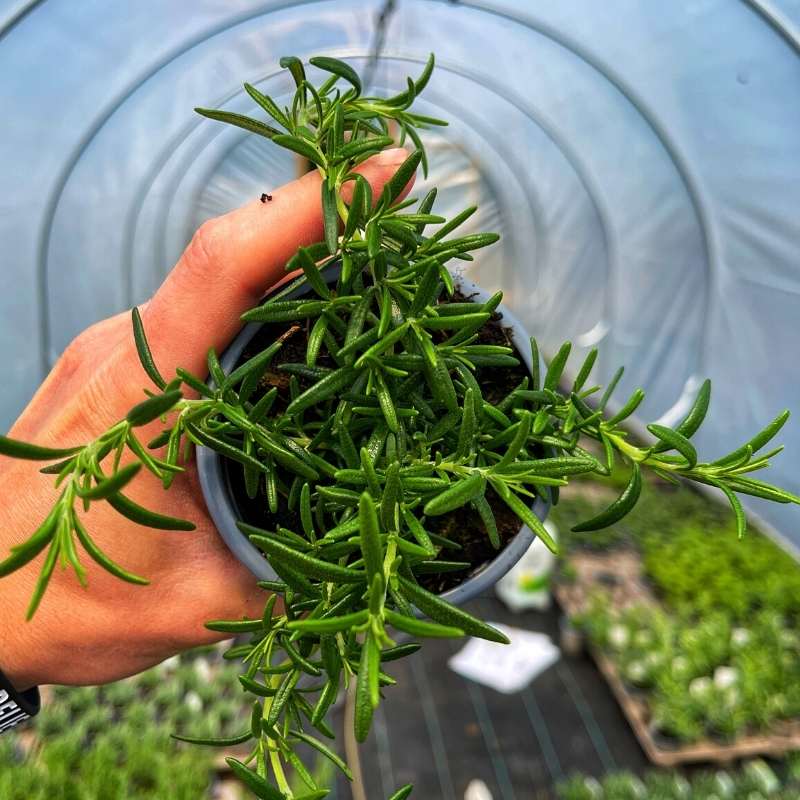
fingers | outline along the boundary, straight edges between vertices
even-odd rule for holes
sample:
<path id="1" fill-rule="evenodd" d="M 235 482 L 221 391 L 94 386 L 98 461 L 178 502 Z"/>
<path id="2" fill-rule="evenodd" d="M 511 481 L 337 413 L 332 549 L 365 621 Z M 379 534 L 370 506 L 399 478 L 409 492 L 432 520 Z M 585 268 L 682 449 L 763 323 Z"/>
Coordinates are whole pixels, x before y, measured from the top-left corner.
<path id="1" fill-rule="evenodd" d="M 271 202 L 264 204 L 257 200 L 223 216 L 205 223 L 199 230 L 175 267 L 148 305 L 143 318 L 156 362 L 165 376 L 171 376 L 178 365 L 204 375 L 206 350 L 212 346 L 221 352 L 241 327 L 240 315 L 258 302 L 266 290 L 285 275 L 285 264 L 299 247 L 321 240 L 323 235 L 319 174 L 315 171 L 273 192 Z M 358 170 L 371 184 L 376 196 L 409 154 L 400 148 L 382 152 L 360 166 Z"/>

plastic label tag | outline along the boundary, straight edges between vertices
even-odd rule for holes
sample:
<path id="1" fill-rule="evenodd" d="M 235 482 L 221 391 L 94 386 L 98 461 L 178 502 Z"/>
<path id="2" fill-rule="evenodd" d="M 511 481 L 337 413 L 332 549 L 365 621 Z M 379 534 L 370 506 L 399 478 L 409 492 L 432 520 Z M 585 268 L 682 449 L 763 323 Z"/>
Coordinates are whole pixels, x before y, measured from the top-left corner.
<path id="1" fill-rule="evenodd" d="M 472 637 L 463 648 L 448 661 L 450 668 L 462 677 L 475 681 L 505 694 L 511 694 L 522 690 L 537 676 L 554 664 L 560 658 L 560 650 L 547 635 L 520 629 L 496 623 L 490 623 L 508 636 L 511 642 L 508 646 Z"/>

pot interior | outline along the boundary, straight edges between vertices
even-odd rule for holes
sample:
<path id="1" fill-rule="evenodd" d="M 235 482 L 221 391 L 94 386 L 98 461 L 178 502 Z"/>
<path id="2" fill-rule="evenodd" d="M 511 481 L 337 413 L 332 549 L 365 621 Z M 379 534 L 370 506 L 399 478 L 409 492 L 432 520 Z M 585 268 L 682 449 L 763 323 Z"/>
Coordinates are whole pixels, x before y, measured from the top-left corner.
<path id="1" fill-rule="evenodd" d="M 469 578 L 483 571 L 516 536 L 522 526 L 517 517 L 489 487 L 486 496 L 495 514 L 501 543 L 500 551 L 493 548 L 479 515 L 469 507 L 426 519 L 426 529 L 448 541 L 438 559 L 468 564 L 452 571 L 434 572 L 419 576 L 420 583 L 432 592 L 442 594 L 462 584 Z M 292 378 L 278 368 L 284 363 L 304 363 L 309 330 L 307 324 L 275 323 L 261 326 L 245 346 L 234 363 L 226 366 L 229 370 L 258 353 L 288 331 L 292 331 L 262 380 L 254 399 L 275 387 L 278 391 L 272 413 L 283 411 L 290 400 Z M 255 498 L 248 497 L 244 483 L 242 467 L 234 462 L 223 460 L 224 477 L 238 519 L 267 530 L 275 530 L 279 525 L 294 531 L 302 530 L 299 512 L 288 510 L 285 495 L 290 487 L 283 487 L 283 496 L 276 514 L 269 512 L 263 481 Z M 523 356 L 516 347 L 510 327 L 505 326 L 502 313 L 495 313 L 479 333 L 479 343 L 508 345 L 516 350 L 520 363 L 515 367 L 479 367 L 474 374 L 486 402 L 496 404 L 519 384 L 529 373 Z M 314 383 L 314 379 L 296 375 L 296 387 L 303 391 Z M 318 360 L 319 366 L 336 366 L 330 356 L 323 351 Z M 453 300 L 460 303 L 470 300 L 475 296 L 459 290 Z"/>

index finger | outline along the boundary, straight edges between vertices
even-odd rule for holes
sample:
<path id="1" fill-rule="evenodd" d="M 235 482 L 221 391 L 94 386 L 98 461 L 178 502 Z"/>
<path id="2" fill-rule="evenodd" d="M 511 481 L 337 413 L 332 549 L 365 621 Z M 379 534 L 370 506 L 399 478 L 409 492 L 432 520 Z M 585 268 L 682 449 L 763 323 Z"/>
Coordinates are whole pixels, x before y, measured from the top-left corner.
<path id="1" fill-rule="evenodd" d="M 198 374 L 205 374 L 205 360 L 209 346 L 222 351 L 241 327 L 240 315 L 258 303 L 265 291 L 285 276 L 285 264 L 300 247 L 320 240 L 324 234 L 319 174 L 315 171 L 276 190 L 266 205 L 258 200 L 204 224 L 198 231 L 177 264 L 149 303 L 142 316 L 155 360 L 164 375 L 172 375 L 179 365 Z M 376 197 L 409 154 L 403 148 L 382 151 L 356 170 L 368 180 Z M 411 188 L 412 179 L 403 194 Z"/>

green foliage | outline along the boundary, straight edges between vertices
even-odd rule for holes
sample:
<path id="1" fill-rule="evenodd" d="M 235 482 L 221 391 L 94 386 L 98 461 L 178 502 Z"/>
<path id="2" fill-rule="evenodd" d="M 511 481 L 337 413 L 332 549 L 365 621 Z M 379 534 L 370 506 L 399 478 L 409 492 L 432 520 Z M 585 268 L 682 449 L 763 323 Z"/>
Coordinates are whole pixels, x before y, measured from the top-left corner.
<path id="1" fill-rule="evenodd" d="M 676 525 L 668 537 L 653 532 L 642 540 L 645 570 L 664 598 L 672 607 L 700 615 L 717 610 L 726 610 L 733 619 L 746 620 L 758 609 L 769 609 L 788 616 L 796 622 L 800 619 L 800 570 L 795 560 L 767 538 L 759 534 L 750 535 L 740 542 L 730 536 L 730 525 L 697 525 L 690 520 Z"/>
<path id="2" fill-rule="evenodd" d="M 249 705 L 238 692 L 238 666 L 224 662 L 213 652 L 206 656 L 190 654 L 132 678 L 102 687 L 53 687 L 54 696 L 32 723 L 40 744 L 27 756 L 20 746 L 21 736 L 12 732 L 0 739 L 0 796 L 5 800 L 97 800 L 196 800 L 208 796 L 212 767 L 210 754 L 180 744 L 170 738 L 170 730 L 187 728 L 214 733 L 241 730 L 249 716 Z"/>
<path id="3" fill-rule="evenodd" d="M 575 620 L 587 631 L 592 642 L 611 657 L 626 682 L 646 692 L 654 731 L 684 742 L 695 741 L 706 734 L 729 741 L 745 731 L 766 730 L 775 722 L 800 717 L 800 635 L 780 614 L 770 610 L 761 611 L 752 616 L 747 625 L 733 623 L 728 614 L 720 611 L 705 613 L 697 620 L 652 606 L 637 606 L 621 611 L 613 610 L 600 595 L 587 612 Z"/>
<path id="4" fill-rule="evenodd" d="M 382 667 L 385 652 L 399 656 L 391 632 L 396 629 L 421 637 L 466 634 L 504 642 L 503 634 L 423 588 L 424 576 L 465 567 L 440 557 L 443 541 L 427 530 L 430 517 L 461 511 L 478 514 L 494 547 L 501 543 L 491 503 L 503 504 L 552 549 L 555 545 L 529 506 L 538 497 L 554 504 L 568 477 L 592 473 L 606 475 L 622 464 L 626 481 L 618 499 L 575 529 L 589 531 L 614 523 L 629 514 L 641 496 L 641 467 L 723 488 L 741 520 L 736 492 L 788 503 L 800 498 L 748 477 L 774 454 L 755 455 L 785 422 L 785 413 L 743 447 L 714 463 L 700 461 L 690 439 L 709 406 L 706 384 L 690 414 L 674 431 L 653 425 L 654 445 L 637 447 L 620 425 L 644 400 L 639 388 L 613 417 L 604 411 L 619 374 L 595 411 L 586 402 L 599 387 L 583 390 L 597 356 L 590 354 L 569 391 L 559 389 L 572 348 L 566 342 L 551 361 L 541 382 L 537 343 L 531 342 L 534 364 L 530 378 L 492 404 L 484 396 L 521 364 L 513 347 L 482 340 L 502 294 L 481 303 L 454 302 L 450 262 L 473 260 L 472 252 L 498 241 L 495 233 L 452 234 L 475 210 L 471 207 L 449 221 L 434 214 L 435 190 L 410 212 L 416 200 L 397 201 L 418 166 L 428 167 L 418 129 L 446 123 L 412 112 L 411 106 L 432 75 L 433 56 L 420 76 L 393 98 L 366 97 L 359 77 L 348 64 L 326 57 L 310 59 L 324 81 L 315 88 L 299 58 L 281 59 L 297 86 L 290 106 L 283 108 L 252 86 L 244 87 L 269 122 L 219 110 L 197 109 L 203 116 L 248 130 L 308 159 L 319 170 L 324 239 L 299 249 L 286 265 L 301 276 L 242 317 L 272 325 L 277 338 L 226 376 L 213 349 L 208 355 L 209 385 L 182 369 L 167 383 L 153 360 L 140 315 L 133 311 L 134 338 L 143 368 L 157 389 L 100 437 L 78 449 L 49 452 L 2 437 L 0 452 L 19 457 L 63 459 L 44 471 L 55 476 L 60 495 L 42 526 L 0 565 L 0 576 L 47 552 L 29 612 L 33 615 L 59 556 L 83 579 L 77 544 L 119 578 L 142 582 L 108 560 L 92 542 L 74 509 L 105 501 L 130 520 L 164 530 L 189 530 L 192 523 L 165 517 L 138 506 L 121 492 L 139 468 L 148 470 L 169 487 L 193 444 L 208 447 L 239 468 L 249 498 L 262 498 L 276 518 L 268 531 L 242 521 L 239 528 L 267 557 L 280 578 L 262 586 L 284 598 L 280 608 L 270 599 L 262 620 L 215 621 L 210 627 L 249 635 L 231 653 L 246 660 L 241 685 L 254 696 L 251 721 L 252 757 L 232 765 L 258 797 L 295 797 L 286 769 L 304 772 L 294 749 L 307 736 L 333 736 L 324 717 L 342 687 L 356 681 L 356 738 L 365 739 L 383 688 L 393 683 Z M 376 198 L 355 167 L 395 142 L 393 132 L 415 148 Z M 283 358 L 284 347 L 308 325 L 307 349 L 297 364 Z M 167 427 L 146 448 L 137 437 L 136 428 L 161 416 Z M 288 392 L 264 391 L 260 379 L 273 366 L 288 377 Z M 308 798 L 326 794 L 308 774 Z M 582 447 L 588 440 L 602 445 L 602 460 Z M 132 467 L 120 467 L 125 451 L 133 455 Z M 184 385 L 200 394 L 196 400 L 183 397 Z M 432 621 L 416 621 L 415 607 Z M 306 295 L 286 299 L 299 286 Z"/>
<path id="5" fill-rule="evenodd" d="M 689 778 L 677 771 L 653 770 L 641 777 L 628 772 L 616 772 L 608 774 L 599 780 L 589 776 L 575 775 L 557 785 L 557 797 L 561 800 L 646 800 L 723 800 L 794 800 L 800 790 L 800 781 L 791 772 L 783 779 L 765 762 L 760 759 L 748 762 L 735 771 L 709 771 L 693 772 Z"/>
<path id="6" fill-rule="evenodd" d="M 143 800 L 197 800 L 207 795 L 210 773 L 209 763 L 189 751 L 177 752 L 165 749 L 165 737 L 151 732 L 142 736 L 119 737 L 115 740 L 102 740 L 87 751 L 76 738 L 65 737 L 47 745 L 34 757 L 22 757 L 6 742 L 0 743 L 0 797 L 6 800 L 127 800 L 134 797 Z"/>
<path id="7" fill-rule="evenodd" d="M 569 495 L 552 512 L 552 517 L 561 532 L 560 543 L 562 553 L 567 554 L 575 548 L 607 549 L 622 544 L 638 548 L 642 555 L 645 574 L 668 606 L 689 616 L 722 610 L 734 621 L 747 622 L 757 610 L 770 609 L 784 615 L 794 625 L 800 618 L 800 572 L 794 559 L 766 536 L 754 530 L 739 542 L 736 537 L 736 524 L 720 506 L 689 487 L 673 487 L 645 482 L 638 506 L 622 522 L 590 535 L 569 533 L 569 528 L 577 521 L 596 512 L 591 492 Z"/>

